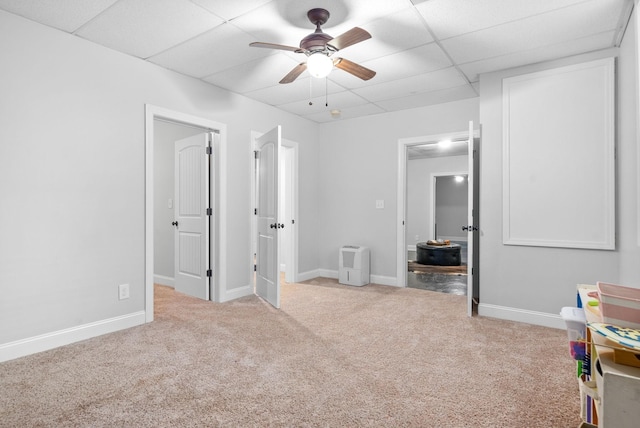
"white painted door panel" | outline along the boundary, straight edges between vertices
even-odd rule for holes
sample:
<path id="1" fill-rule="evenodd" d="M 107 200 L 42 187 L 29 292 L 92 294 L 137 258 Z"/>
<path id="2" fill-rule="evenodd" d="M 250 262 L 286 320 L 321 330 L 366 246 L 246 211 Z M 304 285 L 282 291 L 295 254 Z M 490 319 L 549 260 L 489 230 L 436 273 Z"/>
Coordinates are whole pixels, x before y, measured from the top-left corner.
<path id="1" fill-rule="evenodd" d="M 280 282 L 278 252 L 278 232 L 283 225 L 279 222 L 278 196 L 279 182 L 279 155 L 281 144 L 281 130 L 279 126 L 257 138 L 257 224 L 256 283 L 256 294 L 266 300 L 276 308 L 280 308 Z"/>
<path id="2" fill-rule="evenodd" d="M 206 273 L 209 268 L 209 218 L 206 211 L 209 206 L 209 161 L 206 150 L 210 143 L 210 134 L 206 133 L 186 138 L 175 142 L 175 268 L 175 289 L 179 292 L 203 299 L 209 300 L 209 278 Z"/>

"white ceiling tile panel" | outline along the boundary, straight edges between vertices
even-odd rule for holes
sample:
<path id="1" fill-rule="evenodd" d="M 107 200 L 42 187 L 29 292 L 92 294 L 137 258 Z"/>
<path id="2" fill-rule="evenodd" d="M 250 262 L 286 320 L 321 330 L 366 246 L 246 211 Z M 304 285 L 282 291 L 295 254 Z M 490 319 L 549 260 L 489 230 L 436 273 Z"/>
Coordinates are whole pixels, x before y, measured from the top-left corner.
<path id="1" fill-rule="evenodd" d="M 564 57 L 571 56 L 590 51 L 604 49 L 610 47 L 614 36 L 614 31 L 610 31 L 566 42 L 533 49 L 520 51 L 513 53 L 463 64 L 459 66 L 461 70 L 471 82 L 477 82 L 480 74 L 493 71 L 517 67 L 533 63 L 546 61 Z"/>
<path id="2" fill-rule="evenodd" d="M 354 62 L 362 62 L 399 52 L 432 42 L 433 39 L 416 10 L 412 7 L 377 20 L 358 25 L 371 34 L 372 38 L 366 41 L 348 48 L 347 50 L 341 51 L 339 55 L 347 57 Z"/>
<path id="3" fill-rule="evenodd" d="M 318 97 L 324 97 L 325 93 L 332 95 L 344 91 L 344 88 L 330 81 L 325 84 L 325 79 L 320 79 L 312 78 L 308 77 L 300 77 L 294 82 L 287 84 L 278 84 L 277 81 L 270 87 L 250 92 L 245 93 L 246 96 L 268 104 L 276 106 L 293 103 L 293 102 L 302 101 L 308 104 L 309 100 Z"/>
<path id="4" fill-rule="evenodd" d="M 272 0 L 190 0 L 193 2 L 201 6 L 220 17 L 226 20 L 230 20 L 253 10 L 267 3 Z"/>
<path id="5" fill-rule="evenodd" d="M 331 108 L 325 111 L 315 113 L 304 116 L 309 119 L 320 123 L 336 121 L 336 120 L 347 119 L 363 116 L 384 113 L 385 110 L 371 103 L 358 106 L 342 109 L 339 117 L 333 117 L 330 112 Z"/>
<path id="6" fill-rule="evenodd" d="M 395 111 L 410 108 L 414 108 L 454 101 L 459 100 L 478 97 L 478 93 L 469 85 L 460 86 L 417 94 L 402 98 L 397 98 L 376 102 L 376 104 L 388 111 Z"/>
<path id="7" fill-rule="evenodd" d="M 286 55 L 277 53 L 236 66 L 235 66 L 204 78 L 204 80 L 215 85 L 232 91 L 238 93 L 244 93 L 277 85 L 280 80 L 292 69 L 299 64 Z"/>
<path id="8" fill-rule="evenodd" d="M 253 60 L 274 54 L 276 50 L 253 48 L 248 45 L 254 40 L 248 35 L 231 24 L 226 23 L 174 47 L 149 58 L 150 61 L 162 66 L 193 76 L 201 78 Z"/>
<path id="9" fill-rule="evenodd" d="M 430 0 L 417 6 L 417 9 L 425 19 L 438 39 L 443 39 L 495 26 L 563 7 L 584 1 L 585 0 L 535 0 L 531 1 L 507 0 Z"/>
<path id="10" fill-rule="evenodd" d="M 376 102 L 403 97 L 411 96 L 423 92 L 429 92 L 442 89 L 460 86 L 469 84 L 454 67 L 449 68 L 407 78 L 374 85 L 367 86 L 353 90 L 353 92 L 372 102 Z"/>
<path id="11" fill-rule="evenodd" d="M 127 0 L 118 2 L 84 26 L 77 32 L 79 36 L 119 51 L 143 58 L 147 58 L 220 25 L 223 21 L 201 7 L 187 0 Z"/>
<path id="12" fill-rule="evenodd" d="M 323 95 L 312 98 L 281 105 L 277 106 L 283 110 L 298 114 L 306 115 L 325 111 L 329 111 L 332 109 L 344 109 L 361 105 L 367 104 L 367 101 L 349 91 L 345 91 L 341 92 L 326 95 Z"/>
<path id="13" fill-rule="evenodd" d="M 61 0 L 53 1 L 31 0 L 0 0 L 0 8 L 13 13 L 43 24 L 69 32 L 73 32 L 85 23 L 115 3 L 118 0 Z"/>
<path id="14" fill-rule="evenodd" d="M 594 0 L 513 22 L 444 40 L 440 43 L 456 63 L 464 63 L 536 48 L 580 38 L 599 33 L 610 31 L 616 28 L 620 15 L 620 7 L 605 6 L 608 2 L 614 1 L 621 5 L 623 0 Z"/>

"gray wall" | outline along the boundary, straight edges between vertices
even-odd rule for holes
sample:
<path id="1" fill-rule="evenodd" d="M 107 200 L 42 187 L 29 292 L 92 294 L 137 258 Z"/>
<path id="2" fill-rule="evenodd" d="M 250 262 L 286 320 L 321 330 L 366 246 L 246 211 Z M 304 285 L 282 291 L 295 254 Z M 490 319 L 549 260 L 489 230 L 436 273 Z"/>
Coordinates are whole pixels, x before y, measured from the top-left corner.
<path id="1" fill-rule="evenodd" d="M 636 267 L 640 255 L 636 244 L 638 212 L 635 203 L 637 196 L 637 168 L 635 122 L 631 119 L 636 114 L 635 99 L 624 92 L 633 92 L 635 77 L 635 52 L 634 29 L 630 28 L 619 51 L 614 49 L 542 64 L 483 75 L 480 82 L 481 94 L 480 112 L 482 132 L 480 207 L 481 213 L 480 266 L 480 312 L 508 318 L 514 309 L 552 314 L 557 314 L 562 306 L 575 306 L 575 286 L 579 283 L 593 284 L 597 281 L 622 282 L 632 286 L 640 287 L 640 276 Z M 618 189 L 617 194 L 617 250 L 611 251 L 514 246 L 502 245 L 502 174 L 502 78 L 619 54 L 617 74 L 618 157 L 617 164 Z"/>

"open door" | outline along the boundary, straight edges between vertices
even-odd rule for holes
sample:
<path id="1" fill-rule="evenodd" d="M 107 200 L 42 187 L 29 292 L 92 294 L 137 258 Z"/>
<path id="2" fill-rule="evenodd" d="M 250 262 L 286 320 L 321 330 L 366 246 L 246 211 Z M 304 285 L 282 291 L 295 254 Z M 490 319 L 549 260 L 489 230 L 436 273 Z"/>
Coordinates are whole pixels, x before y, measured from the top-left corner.
<path id="1" fill-rule="evenodd" d="M 467 225 L 461 229 L 468 231 L 467 248 L 467 289 L 468 309 L 467 307 L 468 316 L 473 316 L 474 312 L 477 312 L 477 306 L 476 291 L 473 285 L 477 283 L 476 277 L 478 272 L 473 268 L 477 259 L 477 251 L 478 246 L 476 245 L 478 227 L 477 220 L 477 202 L 474 197 L 474 193 L 476 189 L 476 170 L 478 151 L 477 153 L 474 135 L 474 123 L 470 120 L 469 125 L 468 150 L 468 204 Z"/>
<path id="2" fill-rule="evenodd" d="M 256 260 L 256 294 L 277 308 L 280 308 L 280 284 L 278 246 L 278 231 L 286 226 L 279 222 L 279 206 L 278 202 L 279 174 L 278 168 L 281 143 L 281 128 L 278 126 L 257 139 L 256 155 L 257 169 L 257 237 Z"/>
<path id="3" fill-rule="evenodd" d="M 210 218 L 211 213 L 210 200 L 210 158 L 212 137 L 211 133 L 205 133 L 175 141 L 175 219 L 173 223 L 175 230 L 175 290 L 202 299 L 209 300 L 211 270 L 210 265 Z"/>

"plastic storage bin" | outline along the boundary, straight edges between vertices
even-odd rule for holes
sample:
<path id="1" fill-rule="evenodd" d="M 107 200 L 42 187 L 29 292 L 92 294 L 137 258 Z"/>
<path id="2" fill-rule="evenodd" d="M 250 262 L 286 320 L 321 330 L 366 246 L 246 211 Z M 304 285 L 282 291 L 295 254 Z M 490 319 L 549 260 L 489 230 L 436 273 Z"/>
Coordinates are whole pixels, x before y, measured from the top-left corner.
<path id="1" fill-rule="evenodd" d="M 574 307 L 563 307 L 560 313 L 567 327 L 567 331 L 570 347 L 570 353 L 572 358 L 576 360 L 581 360 L 584 358 L 586 351 L 586 317 L 583 309 Z"/>
<path id="2" fill-rule="evenodd" d="M 608 283 L 598 282 L 597 285 L 600 303 L 600 309 L 603 322 L 621 327 L 640 329 L 640 289 L 613 284 Z"/>

